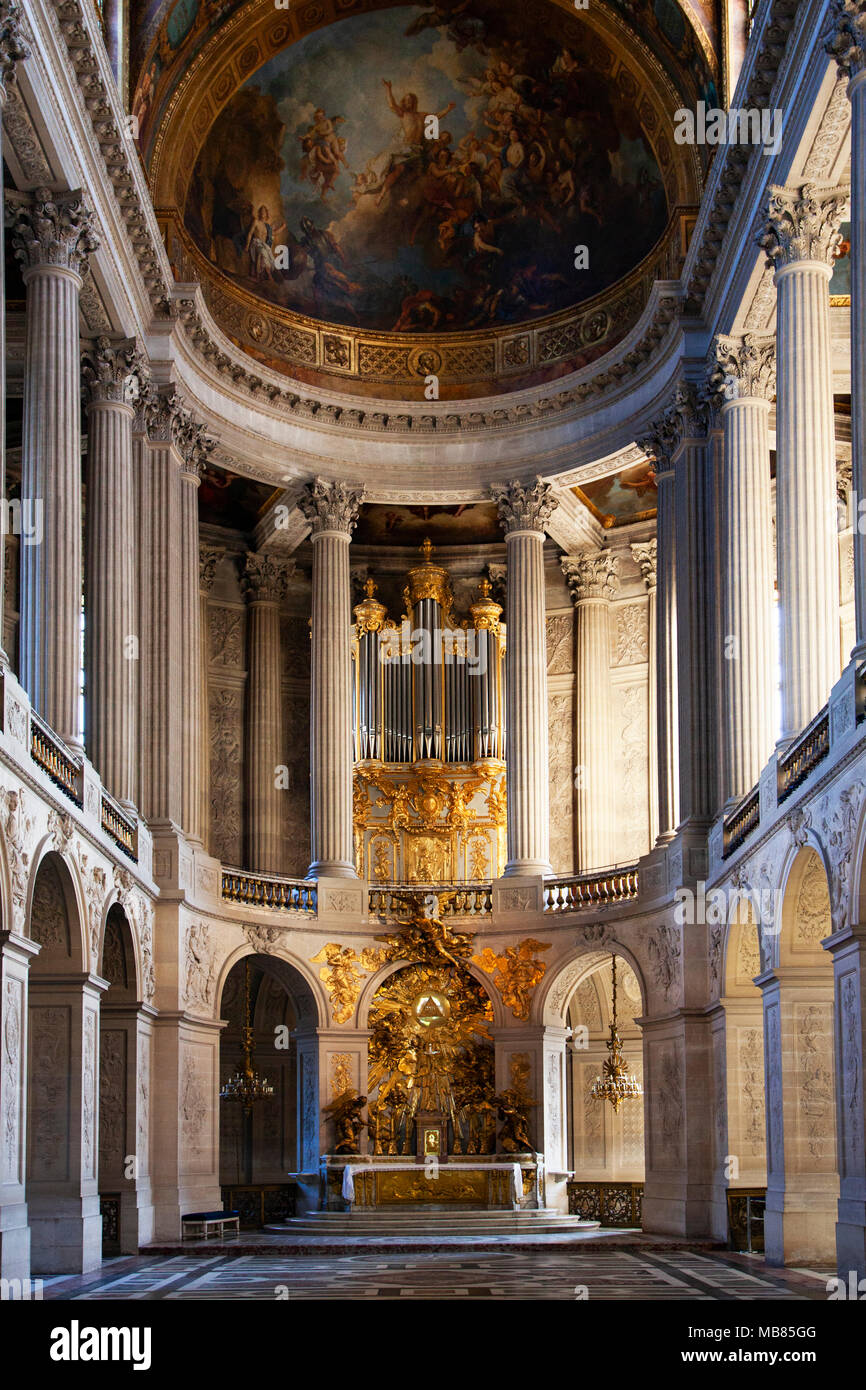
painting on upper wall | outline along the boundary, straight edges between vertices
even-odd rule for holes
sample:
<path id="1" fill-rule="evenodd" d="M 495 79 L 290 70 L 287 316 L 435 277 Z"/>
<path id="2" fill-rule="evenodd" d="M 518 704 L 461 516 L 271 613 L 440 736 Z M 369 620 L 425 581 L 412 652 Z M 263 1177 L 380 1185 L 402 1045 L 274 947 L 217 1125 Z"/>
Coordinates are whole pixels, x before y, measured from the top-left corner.
<path id="1" fill-rule="evenodd" d="M 840 225 L 841 240 L 836 250 L 833 266 L 833 273 L 829 285 L 831 304 L 835 303 L 841 305 L 850 304 L 851 286 L 851 222 L 845 222 Z"/>
<path id="2" fill-rule="evenodd" d="M 447 505 L 362 504 L 353 540 L 354 545 L 390 545 L 419 547 L 427 537 L 439 548 L 460 545 L 479 545 L 502 542 L 503 537 L 496 506 L 492 501 L 475 503 Z"/>
<path id="3" fill-rule="evenodd" d="M 605 528 L 626 524 L 654 515 L 657 507 L 657 491 L 654 470 L 648 462 L 642 462 L 617 474 L 587 482 L 573 490 Z"/>
<path id="4" fill-rule="evenodd" d="M 359 14 L 308 35 L 269 61 L 241 87 L 212 126 L 193 171 L 184 217 L 187 230 L 208 259 L 243 288 L 287 309 L 329 322 L 391 332 L 467 330 L 529 320 L 577 305 L 619 280 L 648 254 L 667 226 L 668 210 L 661 172 L 631 103 L 599 73 L 597 35 L 561 11 L 535 2 L 507 11 L 492 0 L 436 0 L 436 6 L 410 5 Z"/>

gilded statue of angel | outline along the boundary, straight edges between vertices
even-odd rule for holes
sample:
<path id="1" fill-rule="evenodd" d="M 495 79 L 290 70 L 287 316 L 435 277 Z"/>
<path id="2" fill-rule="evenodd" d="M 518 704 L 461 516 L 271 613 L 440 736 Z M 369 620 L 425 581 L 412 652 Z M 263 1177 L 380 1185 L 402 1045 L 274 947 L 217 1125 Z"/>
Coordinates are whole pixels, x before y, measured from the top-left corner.
<path id="1" fill-rule="evenodd" d="M 322 1109 L 324 1113 L 334 1120 L 336 1139 L 334 1153 L 358 1153 L 360 1149 L 360 1134 L 362 1129 L 366 1127 L 366 1121 L 362 1119 L 361 1113 L 367 1102 L 367 1096 L 358 1095 L 354 1090 L 347 1090 Z"/>
<path id="2" fill-rule="evenodd" d="M 510 1008 L 515 1018 L 525 1021 L 529 1019 L 532 993 L 546 971 L 546 965 L 534 953 L 550 949 L 550 943 L 542 943 L 532 938 L 526 938 L 515 946 L 508 946 L 500 956 L 488 946 L 478 955 L 473 957 L 473 962 L 490 975 L 506 1006 Z"/>
<path id="3" fill-rule="evenodd" d="M 502 1125 L 499 1138 L 500 1147 L 506 1152 L 513 1153 L 535 1153 L 530 1134 L 528 1112 L 530 1107 L 534 1107 L 537 1103 L 524 1094 L 512 1089 L 508 1089 L 493 1097 Z"/>
<path id="4" fill-rule="evenodd" d="M 329 992 L 334 1023 L 347 1023 L 352 1016 L 364 976 L 363 971 L 373 971 L 383 962 L 381 953 L 371 948 L 365 948 L 359 956 L 352 947 L 342 947 L 337 943 L 328 943 L 311 959 L 311 963 L 324 963 L 319 973 Z"/>

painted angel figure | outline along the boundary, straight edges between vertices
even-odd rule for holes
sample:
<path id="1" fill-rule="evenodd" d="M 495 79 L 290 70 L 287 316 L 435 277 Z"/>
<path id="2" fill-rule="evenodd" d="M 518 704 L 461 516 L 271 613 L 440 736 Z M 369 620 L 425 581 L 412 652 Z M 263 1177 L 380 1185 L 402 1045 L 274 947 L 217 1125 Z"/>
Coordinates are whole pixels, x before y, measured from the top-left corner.
<path id="1" fill-rule="evenodd" d="M 345 121 L 345 117 L 338 115 L 328 117 L 323 108 L 316 108 L 313 123 L 299 138 L 304 153 L 301 163 L 301 176 L 320 188 L 320 195 L 323 201 L 332 190 L 341 165 L 349 167 L 345 156 L 346 140 L 337 133 L 337 126 Z"/>

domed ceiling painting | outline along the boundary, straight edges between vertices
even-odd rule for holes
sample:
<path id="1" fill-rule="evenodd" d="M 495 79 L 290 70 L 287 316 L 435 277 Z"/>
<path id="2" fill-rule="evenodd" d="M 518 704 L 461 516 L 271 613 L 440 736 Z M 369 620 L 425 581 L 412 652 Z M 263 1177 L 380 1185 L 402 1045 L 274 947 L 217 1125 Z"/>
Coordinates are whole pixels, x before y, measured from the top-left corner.
<path id="1" fill-rule="evenodd" d="M 531 11 L 483 0 L 463 0 L 445 7 L 403 6 L 359 14 L 305 36 L 267 61 L 240 87 L 209 129 L 189 183 L 184 211 L 185 228 L 208 261 L 241 288 L 282 308 L 334 324 L 398 334 L 461 331 L 525 322 L 575 306 L 613 285 L 647 255 L 664 232 L 670 214 L 661 170 L 631 100 L 600 74 L 588 48 L 591 33 L 560 10 Z"/>

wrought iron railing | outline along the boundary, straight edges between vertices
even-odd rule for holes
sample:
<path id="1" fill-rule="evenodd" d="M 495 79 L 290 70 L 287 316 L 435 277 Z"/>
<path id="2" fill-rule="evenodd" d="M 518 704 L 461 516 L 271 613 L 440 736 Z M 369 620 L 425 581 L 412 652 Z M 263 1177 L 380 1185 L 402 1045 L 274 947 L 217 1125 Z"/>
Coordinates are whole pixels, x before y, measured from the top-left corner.
<path id="1" fill-rule="evenodd" d="M 222 868 L 222 896 L 225 900 L 247 906 L 315 914 L 317 907 L 317 887 L 315 882 L 229 868 Z"/>
<path id="2" fill-rule="evenodd" d="M 546 881 L 543 889 L 544 913 L 565 913 L 598 906 L 633 900 L 638 897 L 638 866 L 627 866 Z"/>
<path id="3" fill-rule="evenodd" d="M 134 818 L 128 814 L 112 796 L 103 787 L 101 795 L 101 828 L 132 861 L 137 862 L 137 824 Z"/>
<path id="4" fill-rule="evenodd" d="M 814 768 L 830 753 L 830 730 L 829 707 L 825 706 L 811 722 L 806 729 L 778 761 L 778 799 L 780 803 L 793 793 L 806 779 Z"/>
<path id="5" fill-rule="evenodd" d="M 639 1229 L 642 1223 L 642 1207 L 644 1184 L 639 1182 L 581 1181 L 571 1179 L 566 1184 L 569 1214 L 578 1216 L 585 1220 L 597 1220 L 604 1227 Z"/>
<path id="6" fill-rule="evenodd" d="M 756 786 L 723 822 L 723 858 L 726 858 L 738 848 L 758 825 L 760 820 L 760 787 Z"/>
<path id="7" fill-rule="evenodd" d="M 489 915 L 492 911 L 492 884 L 480 883 L 389 885 L 380 884 L 370 887 L 368 895 L 369 916 L 392 917 L 399 914 L 420 894 L 436 894 L 439 898 L 441 917 L 473 917 Z"/>
<path id="8" fill-rule="evenodd" d="M 53 782 L 78 806 L 82 806 L 82 767 L 80 763 L 44 720 L 31 710 L 30 715 L 30 747 L 31 757 Z"/>

